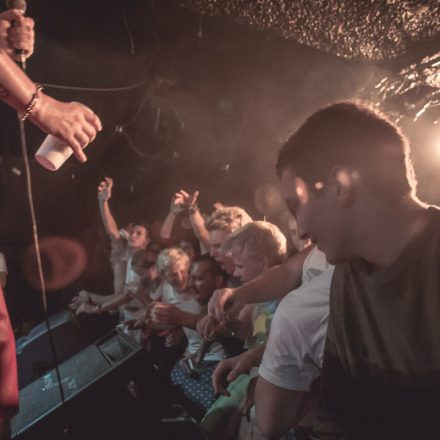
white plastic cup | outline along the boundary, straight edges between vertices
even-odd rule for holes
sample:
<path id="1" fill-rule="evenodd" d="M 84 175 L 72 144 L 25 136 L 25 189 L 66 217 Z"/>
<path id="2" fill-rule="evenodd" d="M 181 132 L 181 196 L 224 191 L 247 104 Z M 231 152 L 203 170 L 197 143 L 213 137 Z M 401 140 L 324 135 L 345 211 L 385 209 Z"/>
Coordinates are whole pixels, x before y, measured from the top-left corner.
<path id="1" fill-rule="evenodd" d="M 71 147 L 62 141 L 52 135 L 49 134 L 45 139 L 38 150 L 35 154 L 35 158 L 37 162 L 45 168 L 49 170 L 54 171 L 58 170 L 71 155 L 72 155 L 73 151 Z"/>

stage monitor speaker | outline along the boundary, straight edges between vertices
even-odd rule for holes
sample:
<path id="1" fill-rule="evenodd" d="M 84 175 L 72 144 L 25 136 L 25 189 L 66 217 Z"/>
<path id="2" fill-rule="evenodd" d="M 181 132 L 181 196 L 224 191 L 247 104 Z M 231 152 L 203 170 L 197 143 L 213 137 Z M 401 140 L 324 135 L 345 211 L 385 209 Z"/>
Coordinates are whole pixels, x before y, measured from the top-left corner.
<path id="1" fill-rule="evenodd" d="M 115 329 L 109 334 L 64 362 L 59 367 L 61 382 L 66 402 L 62 404 L 59 387 L 55 370 L 49 372 L 24 388 L 20 392 L 20 411 L 11 421 L 12 438 L 23 440 L 34 439 L 94 439 L 98 438 L 119 439 L 123 436 L 139 432 L 139 426 L 151 426 L 151 432 L 155 432 L 162 410 L 161 394 L 166 387 L 161 381 L 148 353 L 125 334 Z"/>
<path id="2" fill-rule="evenodd" d="M 16 346 L 18 370 L 19 389 L 22 389 L 54 367 L 54 362 L 49 340 L 46 323 L 44 321 L 32 329 L 28 335 L 17 340 Z M 63 362 L 90 344 L 92 341 L 86 339 L 80 325 L 78 320 L 71 311 L 65 310 L 49 318 L 49 324 L 52 332 L 58 364 Z"/>
<path id="3" fill-rule="evenodd" d="M 110 331 L 115 325 L 117 321 L 114 317 L 105 314 L 98 316 L 76 316 L 71 310 L 65 310 L 48 318 L 54 343 L 57 362 L 62 363 Z M 28 335 L 17 340 L 16 345 L 19 389 L 23 388 L 42 376 L 54 367 L 54 360 L 50 344 L 46 322 L 42 322 L 32 329 Z"/>

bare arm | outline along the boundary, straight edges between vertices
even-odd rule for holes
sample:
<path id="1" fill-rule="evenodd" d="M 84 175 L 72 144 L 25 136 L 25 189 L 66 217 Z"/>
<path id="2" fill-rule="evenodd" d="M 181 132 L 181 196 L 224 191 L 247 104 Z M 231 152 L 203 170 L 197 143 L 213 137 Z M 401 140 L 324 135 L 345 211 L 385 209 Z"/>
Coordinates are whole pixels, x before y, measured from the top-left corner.
<path id="1" fill-rule="evenodd" d="M 189 216 L 193 229 L 194 233 L 199 241 L 201 248 L 202 253 L 206 253 L 209 249 L 209 234 L 205 226 L 205 220 L 198 209 L 193 211 L 189 211 Z"/>
<path id="2" fill-rule="evenodd" d="M 85 146 L 95 138 L 97 132 L 102 129 L 99 118 L 87 107 L 78 103 L 64 103 L 56 100 L 40 92 L 38 100 L 32 112 L 29 116 L 29 120 L 39 127 L 43 131 L 53 135 L 71 146 L 76 157 L 83 162 L 87 159 L 82 150 Z M 0 98 L 20 113 L 24 113 L 36 90 L 36 86 L 30 79 L 15 63 L 9 56 L 5 50 L 0 49 Z"/>
<path id="3" fill-rule="evenodd" d="M 151 313 L 150 311 L 151 318 L 154 324 L 176 325 L 189 328 L 196 330 L 197 321 L 199 320 L 201 316 L 180 310 L 176 306 L 159 302 L 156 302 L 151 304 Z"/>
<path id="4" fill-rule="evenodd" d="M 98 187 L 98 198 L 100 210 L 101 217 L 106 231 L 112 240 L 120 240 L 121 238 L 118 226 L 110 210 L 109 205 L 109 201 L 112 195 L 113 180 L 106 176 L 105 180 L 100 183 Z"/>
<path id="5" fill-rule="evenodd" d="M 209 234 L 205 227 L 205 223 L 204 219 L 199 210 L 197 204 L 199 195 L 199 191 L 195 191 L 194 193 L 190 194 L 183 190 L 181 190 L 175 194 L 172 204 L 173 205 L 181 207 L 181 211 L 187 210 L 195 236 L 196 236 L 200 243 L 202 253 L 207 251 L 209 248 Z"/>
<path id="6" fill-rule="evenodd" d="M 174 225 L 177 215 L 177 213 L 170 211 L 164 221 L 160 230 L 160 238 L 167 240 L 171 238 Z"/>
<path id="7" fill-rule="evenodd" d="M 20 11 L 13 9 L 0 13 L 0 98 L 20 113 L 23 114 L 36 93 L 36 86 L 31 80 L 16 64 L 11 57 L 18 58 L 15 52 L 16 49 L 21 49 L 25 58 L 33 54 L 34 46 L 34 21 L 28 17 L 24 17 Z M 86 161 L 86 157 L 82 150 L 87 144 L 91 142 L 102 128 L 99 118 L 87 107 L 79 103 L 64 103 L 51 98 L 40 91 L 36 96 L 35 106 L 29 115 L 29 120 L 46 133 L 51 134 L 71 146 L 77 159 L 82 162 Z"/>
<path id="8" fill-rule="evenodd" d="M 298 423 L 301 417 L 303 404 L 307 393 L 303 391 L 288 390 L 277 386 L 267 381 L 259 375 L 257 382 L 255 398 L 256 416 L 257 424 L 263 435 L 269 439 L 278 439 L 292 427 Z"/>
<path id="9" fill-rule="evenodd" d="M 304 261 L 313 247 L 309 247 L 291 257 L 288 261 L 281 265 L 273 267 L 266 272 L 261 276 L 252 281 L 234 289 L 224 289 L 216 291 L 209 302 L 208 308 L 208 312 L 220 322 L 224 322 L 226 311 L 235 317 L 246 304 L 263 302 L 281 298 L 301 284 L 302 270 Z"/>

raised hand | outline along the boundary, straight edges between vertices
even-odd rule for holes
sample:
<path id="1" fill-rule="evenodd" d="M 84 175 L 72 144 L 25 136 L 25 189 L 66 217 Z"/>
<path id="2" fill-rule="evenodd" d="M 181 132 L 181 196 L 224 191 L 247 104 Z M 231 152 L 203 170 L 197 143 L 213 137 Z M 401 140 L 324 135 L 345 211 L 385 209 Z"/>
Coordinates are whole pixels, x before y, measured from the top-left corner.
<path id="1" fill-rule="evenodd" d="M 98 200 L 102 202 L 110 200 L 112 193 L 113 184 L 113 179 L 109 177 L 105 177 L 104 181 L 101 182 L 98 186 Z"/>

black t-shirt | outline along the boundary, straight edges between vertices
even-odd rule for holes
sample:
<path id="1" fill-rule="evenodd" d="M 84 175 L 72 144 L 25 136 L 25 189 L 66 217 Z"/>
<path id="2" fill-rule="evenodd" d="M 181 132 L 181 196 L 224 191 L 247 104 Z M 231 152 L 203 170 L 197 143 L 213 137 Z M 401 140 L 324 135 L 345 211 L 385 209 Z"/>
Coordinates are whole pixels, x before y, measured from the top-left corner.
<path id="1" fill-rule="evenodd" d="M 440 439 L 440 211 L 435 208 L 428 208 L 430 219 L 427 226 L 406 248 L 394 264 L 381 272 L 372 272 L 364 260 L 357 259 L 336 267 L 331 287 L 329 324 L 325 349 L 320 408 L 315 425 L 316 436 L 321 439 L 407 439 Z"/>

